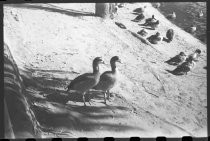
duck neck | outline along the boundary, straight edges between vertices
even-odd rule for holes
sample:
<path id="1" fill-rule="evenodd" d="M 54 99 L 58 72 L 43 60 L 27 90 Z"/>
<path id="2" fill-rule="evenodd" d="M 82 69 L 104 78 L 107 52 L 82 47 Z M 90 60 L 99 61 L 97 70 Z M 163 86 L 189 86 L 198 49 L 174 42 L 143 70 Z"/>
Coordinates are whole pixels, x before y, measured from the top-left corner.
<path id="1" fill-rule="evenodd" d="M 95 74 L 99 73 L 99 65 L 94 63 L 93 64 L 93 73 Z"/>
<path id="2" fill-rule="evenodd" d="M 114 62 L 109 63 L 111 64 L 111 68 L 113 73 L 117 72 L 116 71 L 116 63 Z"/>

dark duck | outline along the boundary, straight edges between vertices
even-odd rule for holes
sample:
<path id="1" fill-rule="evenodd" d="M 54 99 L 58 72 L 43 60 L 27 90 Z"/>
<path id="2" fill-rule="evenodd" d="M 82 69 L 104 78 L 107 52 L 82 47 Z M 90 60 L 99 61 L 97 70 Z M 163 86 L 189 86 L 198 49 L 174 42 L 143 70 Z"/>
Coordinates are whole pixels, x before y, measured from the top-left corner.
<path id="1" fill-rule="evenodd" d="M 110 96 L 109 90 L 113 88 L 116 84 L 117 80 L 117 75 L 116 62 L 122 63 L 121 62 L 121 61 L 118 56 L 115 56 L 111 58 L 110 63 L 111 67 L 111 71 L 107 71 L 105 72 L 100 76 L 100 80 L 98 84 L 93 88 L 96 90 L 102 90 L 104 93 L 104 101 L 106 105 L 106 96 L 108 93 L 108 100 Z"/>
<path id="2" fill-rule="evenodd" d="M 163 38 L 161 37 L 159 32 L 158 31 L 155 35 L 151 35 L 151 36 L 147 38 L 148 41 L 153 44 L 157 44 L 158 42 L 162 41 Z"/>
<path id="3" fill-rule="evenodd" d="M 172 29 L 168 29 L 170 30 L 167 30 L 166 34 L 167 42 L 171 42 L 173 40 L 174 36 L 174 30 Z"/>
<path id="4" fill-rule="evenodd" d="M 140 14 L 134 19 L 131 21 L 138 22 L 142 21 L 145 17 L 143 13 Z"/>
<path id="5" fill-rule="evenodd" d="M 148 32 L 144 29 L 141 30 L 137 32 L 137 33 L 142 36 L 144 36 L 144 37 L 148 35 Z"/>
<path id="6" fill-rule="evenodd" d="M 75 90 L 77 92 L 82 94 L 83 98 L 84 106 L 86 106 L 85 101 L 85 95 L 87 91 L 97 85 L 100 79 L 99 64 L 104 64 L 103 59 L 102 61 L 101 57 L 96 57 L 93 61 L 92 65 L 93 69 L 93 73 L 86 73 L 81 75 L 77 77 L 73 80 L 71 82 L 68 86 L 67 93 L 70 90 Z"/>
<path id="7" fill-rule="evenodd" d="M 180 52 L 179 54 L 172 58 L 166 61 L 166 63 L 168 63 L 170 65 L 178 65 L 182 63 L 186 60 L 187 56 L 184 52 Z"/>
<path id="8" fill-rule="evenodd" d="M 181 64 L 182 65 L 177 66 L 177 68 L 172 71 L 166 70 L 169 72 L 175 75 L 184 75 L 185 73 L 185 75 L 190 71 L 191 71 L 194 66 L 195 66 L 195 61 L 194 63 L 193 58 L 191 55 L 188 60 Z"/>
<path id="9" fill-rule="evenodd" d="M 145 25 L 156 22 L 158 20 L 156 20 L 154 15 L 152 15 L 152 17 L 145 20 Z"/>
<path id="10" fill-rule="evenodd" d="M 142 13 L 146 10 L 144 9 L 148 6 L 144 6 L 144 7 L 137 8 L 134 10 L 132 11 L 138 13 Z"/>

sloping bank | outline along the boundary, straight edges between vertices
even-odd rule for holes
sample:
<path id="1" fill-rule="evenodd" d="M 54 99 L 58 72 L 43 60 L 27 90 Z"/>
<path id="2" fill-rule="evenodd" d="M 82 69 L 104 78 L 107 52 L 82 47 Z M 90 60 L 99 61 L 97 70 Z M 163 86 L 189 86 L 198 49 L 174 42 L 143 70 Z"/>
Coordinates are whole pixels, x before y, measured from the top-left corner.
<path id="1" fill-rule="evenodd" d="M 24 95 L 25 89 L 21 78 L 19 72 L 18 68 L 9 49 L 8 45 L 4 44 L 4 92 L 5 100 L 4 98 L 5 110 L 4 112 L 5 116 L 5 138 L 21 138 L 26 137 L 24 138 L 35 137 L 40 137 L 39 132 L 37 126 L 38 126 L 38 122 L 37 122 L 34 114 L 30 108 L 30 107 Z"/>

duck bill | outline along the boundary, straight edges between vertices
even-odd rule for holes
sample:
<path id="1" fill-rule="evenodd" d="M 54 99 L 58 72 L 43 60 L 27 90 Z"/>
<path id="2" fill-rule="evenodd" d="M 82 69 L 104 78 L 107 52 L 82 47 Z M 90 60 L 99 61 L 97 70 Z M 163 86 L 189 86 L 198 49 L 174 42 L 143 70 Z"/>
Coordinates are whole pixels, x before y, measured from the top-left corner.
<path id="1" fill-rule="evenodd" d="M 121 60 L 116 61 L 119 62 L 121 64 L 122 64 Z"/>
<path id="2" fill-rule="evenodd" d="M 105 62 L 103 61 L 101 61 L 101 64 L 105 64 Z"/>

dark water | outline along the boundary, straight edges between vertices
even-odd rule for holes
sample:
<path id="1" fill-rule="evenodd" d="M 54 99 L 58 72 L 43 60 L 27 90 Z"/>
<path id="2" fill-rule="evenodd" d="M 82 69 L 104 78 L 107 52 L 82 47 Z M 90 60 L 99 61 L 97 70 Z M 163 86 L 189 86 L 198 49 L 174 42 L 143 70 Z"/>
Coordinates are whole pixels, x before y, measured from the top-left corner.
<path id="1" fill-rule="evenodd" d="M 207 19 L 206 2 L 162 2 L 160 8 L 160 12 L 164 14 L 166 16 L 170 13 L 175 12 L 177 17 L 176 18 L 175 20 L 172 20 L 172 24 L 173 23 L 185 30 L 191 26 L 193 24 L 195 24 L 197 28 L 197 30 L 194 36 L 199 39 L 203 42 L 206 43 L 206 38 L 207 32 L 206 34 L 207 26 Z M 204 15 L 203 17 L 199 17 L 198 15 L 201 10 L 203 11 Z"/>

